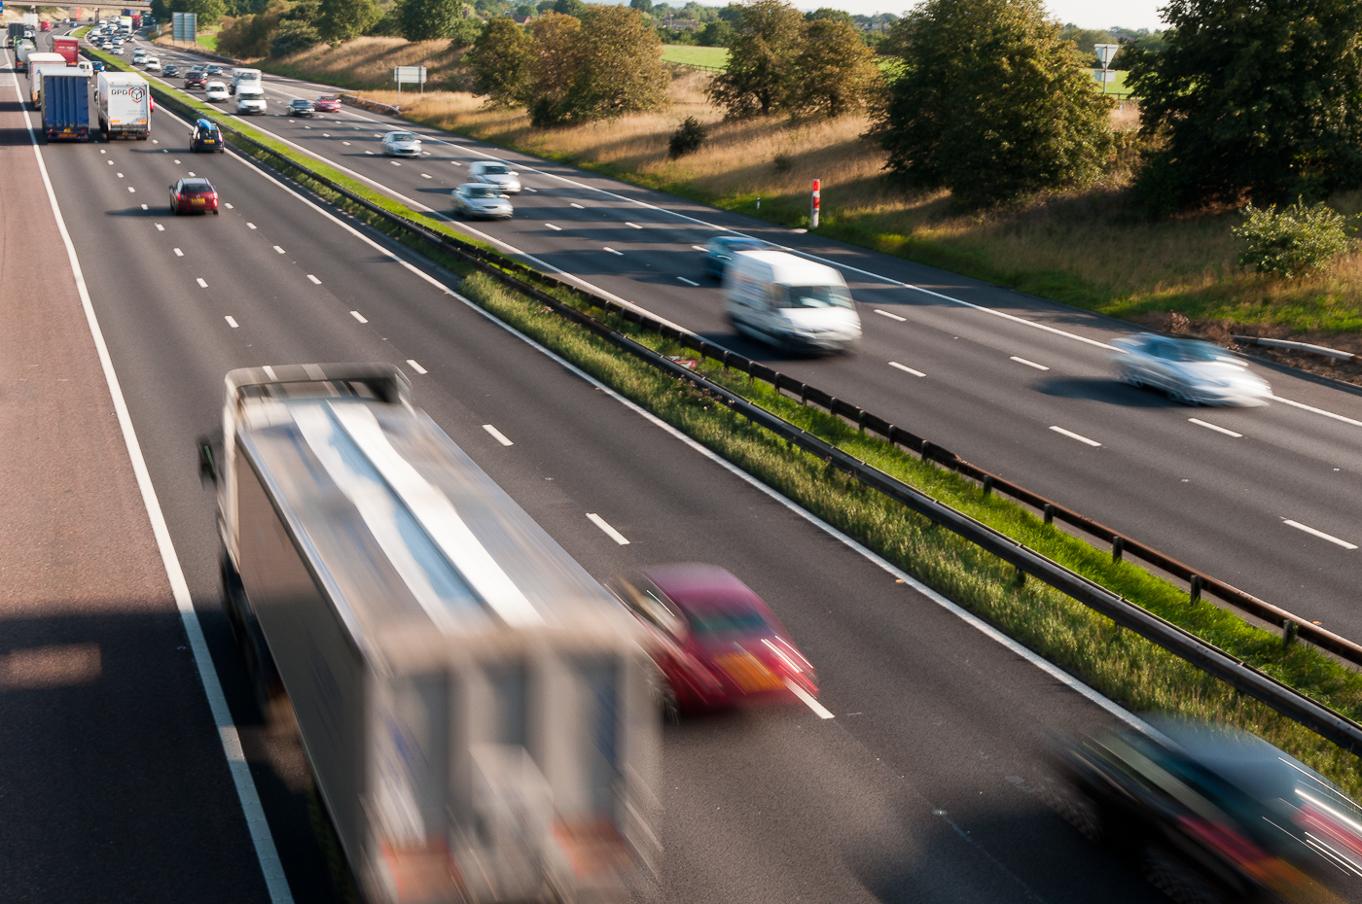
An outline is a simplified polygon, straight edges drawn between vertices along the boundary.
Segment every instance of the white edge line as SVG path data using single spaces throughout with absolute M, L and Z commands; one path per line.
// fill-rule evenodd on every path
M 1322 409 L 1303 403 L 1281 397 L 1274 394 L 1270 397 L 1275 401 L 1303 410 L 1354 426 L 1362 427 L 1362 421 Z
M 1082 435 L 1058 426 L 1051 425 L 1048 429 L 1059 434 L 1078 441 L 1092 447 L 1100 447 L 1102 443 Z
M 629 545 L 630 541 L 600 516 L 596 513 L 589 513 L 585 516 L 602 531 L 619 545 Z
M 1356 550 L 1358 546 L 1334 536 L 1296 521 L 1289 519 L 1283 519 L 1283 523 L 1298 530 L 1348 550 Z
M 788 689 L 821 719 L 828 720 L 834 718 L 834 714 L 826 708 L 815 698 L 791 680 L 786 679 L 785 683 Z
M 909 574 L 711 450 L 646 410 L 532 338 L 499 319 L 468 298 L 456 292 L 440 281 L 282 183 L 233 154 L 230 158 L 297 199 L 323 217 L 357 238 L 434 288 L 456 300 L 489 323 L 516 338 L 627 409 L 848 548 L 908 587 L 1120 721 L 1150 736 L 1161 736 L 1151 725 L 1073 676 Z
M 1242 438 L 1243 434 L 1234 431 L 1223 427 L 1200 419 L 1195 417 L 1189 417 L 1188 422 L 1216 432 L 1235 438 Z
M 513 442 L 508 438 L 492 424 L 482 424 L 482 428 L 500 444 L 507 447 L 512 446 Z
M 192 599 L 140 447 L 121 388 L 88 291 L 74 245 L 65 224 L 38 144 L 26 113 L 24 119 L 46 192 L 73 272 L 73 276 L 142 499 L 206 697 L 270 899 L 277 904 L 291 904 L 293 898 L 242 748 L 237 728 L 233 722 Z M 16 73 L 11 70 L 16 92 L 23 99 Z

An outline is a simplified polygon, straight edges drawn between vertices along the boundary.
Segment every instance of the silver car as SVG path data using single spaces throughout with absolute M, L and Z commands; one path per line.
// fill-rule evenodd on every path
M 390 131 L 383 136 L 382 143 L 385 155 L 392 156 L 420 156 L 421 150 L 421 140 L 416 134 L 406 131 Z
M 1118 379 L 1130 385 L 1151 387 L 1165 392 L 1174 400 L 1189 404 L 1258 406 L 1266 404 L 1271 396 L 1271 389 L 1265 380 L 1248 370 L 1247 366 L 1216 345 L 1202 341 L 1179 339 L 1148 333 L 1113 340 L 1113 344 L 1122 350 L 1115 362 Z
M 461 185 L 452 191 L 454 210 L 462 216 L 486 218 L 510 218 L 514 212 L 509 198 L 493 185 L 478 183 Z
M 521 192 L 522 188 L 518 174 L 510 169 L 506 164 L 496 161 L 483 160 L 474 162 L 469 165 L 469 173 L 472 181 L 486 183 L 495 186 L 505 193 L 512 194 Z

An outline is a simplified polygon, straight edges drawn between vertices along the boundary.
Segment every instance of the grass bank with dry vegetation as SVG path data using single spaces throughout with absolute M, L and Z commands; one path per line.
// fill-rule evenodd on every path
M 704 97 L 709 73 L 677 68 L 671 86 L 668 110 L 558 129 L 534 129 L 523 109 L 487 109 L 479 97 L 459 91 L 429 91 L 423 96 L 372 89 L 365 94 L 383 102 L 400 104 L 410 119 L 790 226 L 805 226 L 809 180 L 822 178 L 823 234 L 1142 324 L 1224 338 L 1233 332 L 1295 338 L 1362 351 L 1362 253 L 1350 254 L 1325 273 L 1286 284 L 1245 272 L 1236 265 L 1238 245 L 1230 230 L 1241 218 L 1229 208 L 1155 222 L 1142 216 L 1125 194 L 1131 160 L 1123 161 L 1099 186 L 983 213 L 960 210 L 945 192 L 911 191 L 884 175 L 884 153 L 864 136 L 869 123 L 862 114 L 798 124 L 782 117 L 729 122 Z M 358 87 L 378 88 L 389 75 L 396 39 L 364 38 L 336 49 L 318 48 L 270 64 L 276 71 Z M 668 158 L 668 137 L 688 115 L 708 128 L 708 140 L 696 153 L 677 159 Z M 1133 130 L 1139 122 L 1136 104 L 1112 113 L 1116 129 Z M 1362 191 L 1334 198 L 1331 203 L 1348 215 L 1362 210 Z M 429 41 L 447 66 L 454 65 L 446 46 Z M 400 62 L 407 64 L 426 51 L 412 44 Z

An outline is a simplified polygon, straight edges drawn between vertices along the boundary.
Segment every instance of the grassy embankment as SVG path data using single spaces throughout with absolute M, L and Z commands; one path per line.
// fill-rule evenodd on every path
M 1236 265 L 1237 245 L 1229 230 L 1239 215 L 1225 209 L 1153 223 L 1137 215 L 1125 196 L 1127 160 L 1098 187 L 1049 197 L 1009 209 L 979 213 L 959 210 L 944 191 L 908 191 L 885 177 L 881 149 L 863 137 L 869 122 L 860 115 L 795 124 L 781 117 L 729 123 L 703 96 L 709 74 L 682 70 L 672 82 L 668 110 L 559 129 L 534 129 L 523 109 L 491 110 L 470 93 L 427 91 L 424 96 L 378 90 L 367 92 L 376 100 L 401 103 L 412 119 L 791 226 L 805 225 L 809 180 L 824 180 L 821 233 L 1110 315 L 1160 327 L 1177 311 L 1214 336 L 1223 329 L 1308 339 L 1362 349 L 1362 253 L 1348 256 L 1329 272 L 1291 283 L 1278 283 L 1240 270 Z M 286 74 L 341 83 L 351 88 L 383 89 L 393 62 L 377 60 L 402 44 L 395 39 L 364 39 L 334 48 L 321 47 L 264 66 Z M 668 136 L 687 115 L 709 126 L 710 140 L 695 154 L 673 161 L 667 157 Z M 1332 199 L 1346 214 L 1362 210 L 1362 193 L 1350 193 Z M 1134 128 L 1138 118 L 1134 103 L 1112 114 L 1118 128 Z
M 1115 699 L 1137 710 L 1157 709 L 1228 721 L 1263 735 L 1333 777 L 1355 794 L 1362 793 L 1362 773 L 1357 758 L 1235 693 L 1226 686 L 1033 580 L 1019 585 L 1008 566 L 909 513 L 895 503 L 826 468 L 820 460 L 796 451 L 730 412 L 576 328 L 538 304 L 513 297 L 482 275 L 466 279 L 464 288 L 481 303 L 899 565 Z M 1181 591 L 1128 565 L 1120 564 L 1002 500 L 984 495 L 957 477 L 859 434 L 844 423 L 774 394 L 741 376 L 710 368 L 710 375 L 795 423 L 1091 577 L 1355 719 L 1362 716 L 1362 677 L 1300 644 L 1285 650 L 1273 635 L 1249 627 L 1233 615 L 1209 605 L 1188 606 Z M 317 173 L 440 231 L 452 232 L 449 226 L 405 209 L 308 156 L 273 141 L 248 126 L 230 120 L 224 127 L 258 139 Z M 213 109 L 180 91 L 169 94 L 199 112 Z M 665 352 L 679 351 L 653 338 L 651 343 Z M 122 61 L 100 54 L 107 61 L 126 69 Z M 630 325 L 615 325 L 648 340 Z

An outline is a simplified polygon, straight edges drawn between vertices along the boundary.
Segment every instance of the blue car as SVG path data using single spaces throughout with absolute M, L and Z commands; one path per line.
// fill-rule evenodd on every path
M 96 60 L 92 62 L 92 71 L 99 72 L 106 71 L 106 65 L 101 61 Z
M 718 281 L 722 281 L 728 264 L 737 252 L 755 250 L 765 247 L 765 243 L 759 240 L 743 236 L 727 235 L 714 238 L 708 241 L 705 262 L 707 275 Z

